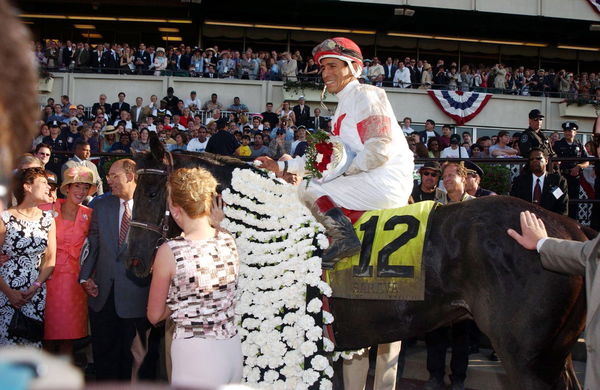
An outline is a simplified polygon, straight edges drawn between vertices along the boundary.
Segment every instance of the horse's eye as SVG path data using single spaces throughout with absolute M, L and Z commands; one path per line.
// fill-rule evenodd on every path
M 157 193 L 155 192 L 150 193 L 150 198 L 155 198 L 157 195 Z

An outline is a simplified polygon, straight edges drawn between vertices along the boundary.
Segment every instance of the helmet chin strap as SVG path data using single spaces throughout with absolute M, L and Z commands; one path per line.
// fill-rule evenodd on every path
M 345 58 L 339 58 L 346 62 L 349 68 L 351 73 L 354 78 L 359 79 L 362 73 L 362 67 L 360 64 L 356 63 L 358 66 L 355 68 L 354 66 L 355 62 Z M 329 108 L 324 104 L 324 99 L 326 91 L 326 86 L 324 86 L 320 96 L 320 107 L 325 110 L 330 114 L 333 114 Z M 340 57 L 335 57 L 338 58 Z

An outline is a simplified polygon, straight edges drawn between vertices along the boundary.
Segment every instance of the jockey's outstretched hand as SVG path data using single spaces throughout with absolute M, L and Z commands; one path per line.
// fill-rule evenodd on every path
M 262 164 L 257 167 L 262 168 L 276 173 L 279 171 L 279 167 L 276 161 L 275 161 L 269 157 L 265 156 L 260 156 L 262 157 L 258 157 L 255 161 L 260 161 L 261 163 Z
M 521 245 L 525 248 L 531 250 L 535 250 L 537 244 L 540 239 L 548 237 L 543 221 L 534 214 L 528 211 L 520 212 L 520 219 L 522 234 L 519 233 L 512 229 L 508 229 L 507 233 Z

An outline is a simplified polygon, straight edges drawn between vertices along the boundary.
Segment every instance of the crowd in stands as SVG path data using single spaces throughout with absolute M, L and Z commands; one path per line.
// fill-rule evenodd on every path
M 318 82 L 319 67 L 310 55 L 303 54 L 298 50 L 293 52 L 262 51 L 226 49 L 220 50 L 217 46 L 204 49 L 183 44 L 178 46 L 158 47 L 141 43 L 136 48 L 126 43 L 121 44 L 99 43 L 93 46 L 88 43 L 49 41 L 45 44 L 35 43 L 35 56 L 39 64 L 50 71 L 63 71 L 167 75 L 215 78 L 234 78 L 256 80 L 311 80 Z M 534 69 L 518 65 L 496 64 L 458 64 L 454 62 L 446 63 L 442 58 L 433 63 L 427 60 L 407 57 L 403 59 L 388 57 L 382 62 L 377 56 L 365 61 L 361 81 L 384 87 L 486 91 L 527 96 L 559 96 L 583 102 L 600 101 L 600 79 L 595 72 L 583 72 L 576 74 L 566 69 Z

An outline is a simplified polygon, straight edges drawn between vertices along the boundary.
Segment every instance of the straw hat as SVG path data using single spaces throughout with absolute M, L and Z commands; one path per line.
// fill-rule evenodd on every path
M 91 169 L 84 166 L 77 166 L 66 169 L 63 175 L 63 181 L 61 185 L 60 190 L 63 195 L 67 195 L 67 189 L 68 185 L 75 183 L 79 183 L 90 184 L 90 188 L 88 192 L 88 196 L 92 195 L 97 191 L 96 184 L 95 184 L 93 171 Z
M 101 132 L 102 135 L 108 135 L 115 134 L 119 131 L 112 125 L 107 125 Z
M 165 53 L 165 49 L 162 47 L 158 47 L 156 50 L 156 52 L 161 52 Z

